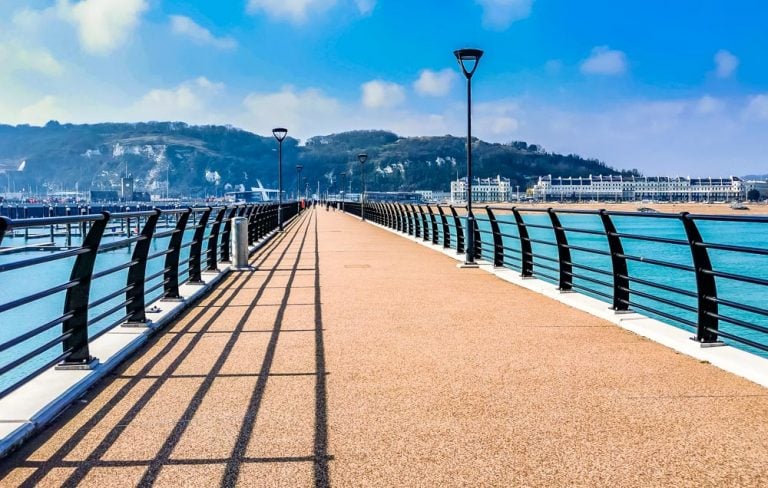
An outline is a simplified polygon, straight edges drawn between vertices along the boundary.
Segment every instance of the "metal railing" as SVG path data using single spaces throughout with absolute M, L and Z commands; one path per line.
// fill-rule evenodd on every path
M 476 256 L 496 266 L 517 270 L 523 278 L 535 277 L 554 283 L 561 292 L 577 291 L 607 302 L 616 313 L 638 311 L 693 331 L 695 340 L 703 345 L 718 345 L 726 342 L 761 355 L 768 353 L 768 279 L 763 277 L 768 265 L 768 243 L 758 232 L 768 229 L 768 217 L 748 216 L 626 212 L 602 210 L 567 210 L 490 206 L 485 208 L 485 216 L 477 215 Z M 464 254 L 464 208 L 388 203 L 374 203 L 366 206 L 366 216 L 370 221 Z M 346 203 L 346 211 L 359 216 L 359 204 Z M 723 241 L 726 236 L 736 236 L 739 243 Z M 755 245 L 745 245 L 743 240 L 753 240 Z
M 108 213 L 20 219 L 0 218 L 0 246 L 22 238 L 42 229 L 51 241 L 41 245 L 0 248 L 0 277 L 6 290 L 0 300 L 0 376 L 13 379 L 0 383 L 1 398 L 50 366 L 83 367 L 94 361 L 88 348 L 93 340 L 121 324 L 139 326 L 149 324 L 150 305 L 159 300 L 180 300 L 179 286 L 184 283 L 202 284 L 203 272 L 217 270 L 219 264 L 230 261 L 231 219 L 235 216 L 248 216 L 248 244 L 256 242 L 277 228 L 277 204 L 263 204 Z M 282 210 L 287 221 L 298 213 L 297 205 L 288 202 Z M 62 311 L 47 315 L 39 313 L 42 309 Z M 29 290 L 36 282 L 42 282 L 41 289 Z M 20 291 L 14 292 L 13 283 L 19 284 Z

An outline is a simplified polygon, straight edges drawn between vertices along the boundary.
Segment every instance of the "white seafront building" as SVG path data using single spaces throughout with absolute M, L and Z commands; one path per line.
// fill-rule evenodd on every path
M 647 200 L 666 201 L 732 201 L 745 199 L 747 190 L 743 181 L 737 177 L 705 178 L 675 177 L 649 177 L 610 175 L 602 175 L 583 177 L 553 177 L 549 175 L 540 177 L 533 189 L 533 197 L 540 200 L 567 200 L 571 201 L 592 200 L 627 201 Z
M 473 200 L 479 202 L 504 202 L 510 199 L 511 188 L 510 179 L 499 176 L 492 178 L 473 178 L 472 191 Z M 462 202 L 467 200 L 467 178 L 465 177 L 451 182 L 451 189 L 450 196 L 451 202 Z

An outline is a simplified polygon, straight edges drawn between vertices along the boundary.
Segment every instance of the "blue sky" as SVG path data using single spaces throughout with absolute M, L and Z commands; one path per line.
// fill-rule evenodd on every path
M 229 124 L 266 135 L 273 126 L 284 125 L 295 138 L 355 129 L 388 129 L 402 135 L 465 135 L 465 85 L 451 52 L 458 47 L 477 47 L 486 50 L 474 80 L 474 135 L 492 141 L 524 140 L 543 145 L 547 150 L 598 158 L 618 168 L 637 168 L 647 174 L 703 176 L 768 172 L 768 1 L 734 1 L 473 0 L 417 1 L 373 0 L 223 0 L 219 1 L 133 0 L 4 0 L 0 5 L 0 122 L 42 124 L 51 119 L 70 122 L 181 120 L 191 123 Z

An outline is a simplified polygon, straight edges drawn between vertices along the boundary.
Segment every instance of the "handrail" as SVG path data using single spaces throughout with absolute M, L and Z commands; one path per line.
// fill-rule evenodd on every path
M 62 369 L 90 367 L 98 359 L 91 356 L 90 345 L 93 340 L 118 325 L 146 326 L 149 322 L 146 312 L 150 295 L 161 289 L 161 294 L 151 299 L 180 300 L 181 275 L 187 272 L 184 265 L 189 264 L 188 283 L 200 277 L 200 266 L 204 264 L 209 271 L 229 255 L 231 219 L 238 214 L 249 215 L 249 234 L 259 240 L 277 228 L 277 204 L 260 204 L 196 208 L 157 209 L 95 213 L 13 219 L 0 216 L 0 243 L 6 245 L 17 238 L 36 237 L 27 233 L 17 236 L 9 232 L 15 229 L 31 229 L 37 227 L 49 227 L 52 240 L 56 229 L 66 229 L 66 246 L 41 247 L 32 256 L 20 254 L 17 260 L 8 260 L 0 266 L 0 274 L 32 270 L 50 263 L 73 259 L 69 277 L 18 297 L 0 298 L 0 323 L 4 315 L 33 306 L 40 300 L 54 300 L 62 296 L 62 312 L 58 318 L 47 317 L 39 323 L 13 334 L 12 323 L 2 325 L 10 328 L 11 334 L 0 343 L 0 348 L 9 360 L 0 363 L 0 369 L 6 373 L 22 366 L 29 372 L 16 379 L 0 382 L 0 397 L 14 390 L 53 364 Z M 286 221 L 301 211 L 296 204 L 284 207 Z M 148 262 L 164 257 L 162 268 L 148 273 Z M 62 347 L 52 364 L 50 350 L 56 346 Z M 54 339 L 49 332 L 61 326 L 61 333 Z M 181 260 L 181 251 L 189 248 L 189 257 Z M 82 237 L 82 243 L 72 243 L 72 235 Z M 152 251 L 159 242 L 163 242 L 164 249 Z M 121 249 L 131 250 L 127 256 L 117 251 Z M 199 218 L 192 219 L 193 212 L 200 213 Z M 47 354 L 45 361 L 40 360 L 42 354 Z M 124 280 L 114 280 L 119 276 L 125 276 Z M 166 230 L 165 225 L 173 225 L 172 229 Z M 164 217 L 162 230 L 157 232 Z

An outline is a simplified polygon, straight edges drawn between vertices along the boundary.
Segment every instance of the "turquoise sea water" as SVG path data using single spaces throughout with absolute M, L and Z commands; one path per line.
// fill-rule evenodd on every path
M 5 303 L 68 281 L 74 257 L 0 274 L 0 303 Z M 0 344 L 62 315 L 65 292 L 61 292 L 28 305 L 0 314 Z M 765 248 L 768 237 L 768 223 L 698 222 L 704 240 L 708 242 Z M 685 240 L 684 230 L 680 222 L 673 219 L 613 217 L 618 232 Z M 768 271 L 768 256 L 709 250 L 714 269 L 760 278 Z M 626 254 L 692 266 L 689 247 L 627 239 L 622 239 Z M 695 275 L 690 272 L 660 267 L 640 262 L 628 261 L 630 276 L 692 291 L 696 290 Z M 764 309 L 768 300 L 768 287 L 717 278 L 718 297 Z M 0 367 L 59 336 L 62 330 L 60 325 L 40 335 L 0 353 Z M 0 378 L 0 390 L 59 355 L 62 349 L 60 344 L 54 346 L 47 352 L 17 367 Z M 534 273 L 538 278 L 555 283 L 550 277 L 558 276 L 556 272 L 544 269 L 542 265 L 557 268 L 557 263 L 546 260 L 557 258 L 557 247 L 534 243 L 533 252 L 543 257 L 534 258 Z M 127 279 L 127 268 L 92 283 L 91 302 L 123 288 Z M 696 314 L 676 307 L 633 294 L 632 301 L 690 321 L 696 322 Z M 599 216 L 560 214 L 562 226 L 603 231 Z M 96 272 L 127 262 L 133 250 L 127 248 L 99 254 L 96 263 Z M 610 257 L 573 250 L 572 258 L 575 263 L 611 272 Z M 502 233 L 512 236 L 504 238 L 504 246 L 519 250 L 518 232 L 512 214 L 497 212 Z M 568 232 L 569 244 L 609 251 L 605 236 L 582 234 Z M 658 296 L 691 307 L 696 307 L 696 299 L 633 283 L 631 290 Z M 764 344 L 768 344 L 768 334 L 721 322 L 721 330 Z M 768 317 L 742 311 L 720 305 L 720 313 L 768 328 Z M 91 337 L 109 327 L 125 313 L 122 308 L 90 326 Z M 50 253 L 49 251 L 31 251 L 23 253 L 0 255 L 0 264 Z M 550 229 L 529 228 L 530 238 L 554 243 L 554 232 Z M 95 317 L 121 303 L 124 299 L 122 295 L 90 310 L 90 318 Z M 587 287 L 611 295 L 613 289 L 576 277 L 573 285 Z M 547 214 L 524 214 L 527 223 L 552 226 Z M 505 266 L 520 270 L 520 253 L 505 251 Z M 492 240 L 490 234 L 482 233 L 484 259 L 492 260 Z M 612 279 L 599 273 L 574 269 L 586 277 L 610 283 Z M 162 270 L 163 258 L 148 262 L 147 276 Z M 482 210 L 477 212 L 478 224 L 482 231 L 490 231 L 490 225 Z M 167 249 L 167 239 L 153 240 L 151 253 Z M 766 353 L 734 341 L 725 340 L 730 344 L 767 357 Z M 2 245 L 11 246 L 26 245 L 23 238 L 7 238 Z M 693 328 L 657 315 L 660 320 L 693 332 Z M 189 246 L 182 250 L 181 261 L 188 258 Z M 149 299 L 158 298 L 162 289 L 148 294 Z M 163 279 L 159 277 L 147 284 L 147 290 Z M 455 232 L 451 224 L 451 244 L 455 248 Z M 191 230 L 185 234 L 184 242 L 191 241 Z M 442 243 L 442 226 L 438 225 L 439 238 Z M 596 298 L 610 303 L 605 297 L 592 294 Z M 647 316 L 655 314 L 637 310 Z

